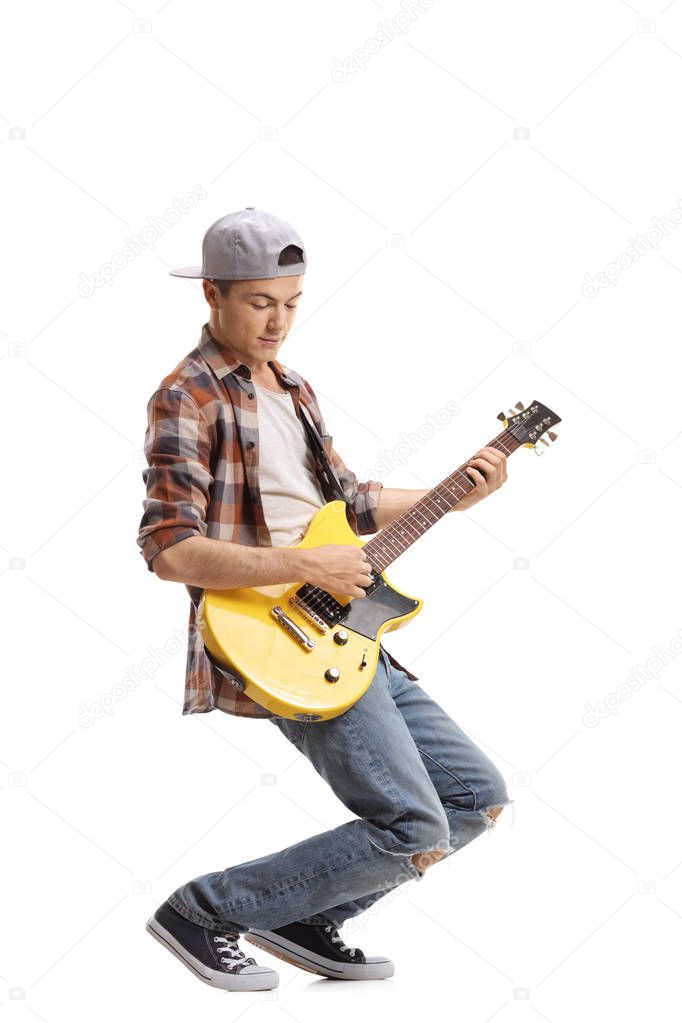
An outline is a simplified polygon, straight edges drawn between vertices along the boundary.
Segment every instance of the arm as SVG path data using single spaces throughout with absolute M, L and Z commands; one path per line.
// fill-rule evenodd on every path
M 202 588 L 228 589 L 268 585 L 274 583 L 293 584 L 299 582 L 308 582 L 333 593 L 362 598 L 366 597 L 365 588 L 371 583 L 370 566 L 361 549 L 354 545 L 325 545 L 311 549 L 255 547 L 204 538 L 189 538 L 159 553 L 154 559 L 156 573 L 162 579 L 180 582 Z
M 193 399 L 181 389 L 161 387 L 153 394 L 147 405 L 147 426 L 143 448 L 149 466 L 141 473 L 147 490 L 143 503 L 144 512 L 139 525 L 137 543 L 150 571 L 156 571 L 158 555 L 189 538 L 205 537 L 207 526 L 205 515 L 212 483 L 210 432 L 205 417 Z
M 153 569 L 159 578 L 202 588 L 226 589 L 302 581 L 308 578 L 308 553 L 305 549 L 289 548 L 256 547 L 202 537 L 191 536 L 182 542 L 176 543 L 159 552 L 153 559 Z
M 190 396 L 179 388 L 159 388 L 147 405 L 148 420 L 144 448 L 149 467 L 142 472 L 147 495 L 143 502 L 144 511 L 136 540 L 149 569 L 164 580 L 181 582 L 189 586 L 224 589 L 303 581 L 314 581 L 320 574 L 313 551 L 294 548 L 255 547 L 208 538 L 206 516 L 213 476 L 211 468 L 211 430 L 202 411 Z M 358 549 L 352 548 L 335 569 L 335 578 L 353 594 L 357 591 L 356 576 L 363 572 Z

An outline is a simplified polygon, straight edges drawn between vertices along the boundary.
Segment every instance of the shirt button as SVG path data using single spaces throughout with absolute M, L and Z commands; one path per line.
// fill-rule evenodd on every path
M 249 399 L 253 399 L 255 395 L 254 396 L 254 392 L 248 392 L 247 396 Z
M 251 449 L 255 447 L 255 442 L 253 441 L 248 441 L 246 445 L 247 449 Z

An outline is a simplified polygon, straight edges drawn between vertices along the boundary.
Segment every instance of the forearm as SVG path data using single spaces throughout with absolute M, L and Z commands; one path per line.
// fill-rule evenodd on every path
M 307 553 L 304 549 L 280 547 L 276 548 L 244 545 L 202 537 L 193 536 L 178 542 L 156 555 L 153 562 L 153 569 L 160 578 L 202 588 L 226 589 L 283 583 L 292 583 L 304 579 Z
M 379 494 L 379 503 L 375 516 L 378 529 L 382 529 L 427 494 L 428 490 L 390 488 L 383 486 Z

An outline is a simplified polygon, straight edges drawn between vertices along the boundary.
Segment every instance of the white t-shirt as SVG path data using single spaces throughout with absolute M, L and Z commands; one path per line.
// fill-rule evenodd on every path
M 272 547 L 293 545 L 301 540 L 311 519 L 326 502 L 315 471 L 313 458 L 303 424 L 297 416 L 292 397 L 288 391 L 281 394 L 268 389 L 252 379 L 251 383 L 256 387 L 258 402 L 258 423 L 260 444 L 259 482 L 266 522 L 270 531 Z

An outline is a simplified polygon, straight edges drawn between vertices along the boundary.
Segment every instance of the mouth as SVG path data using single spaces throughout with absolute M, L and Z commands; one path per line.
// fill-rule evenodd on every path
M 271 345 L 275 345 L 281 343 L 281 339 L 274 339 L 259 337 L 259 340 L 264 343 Z

